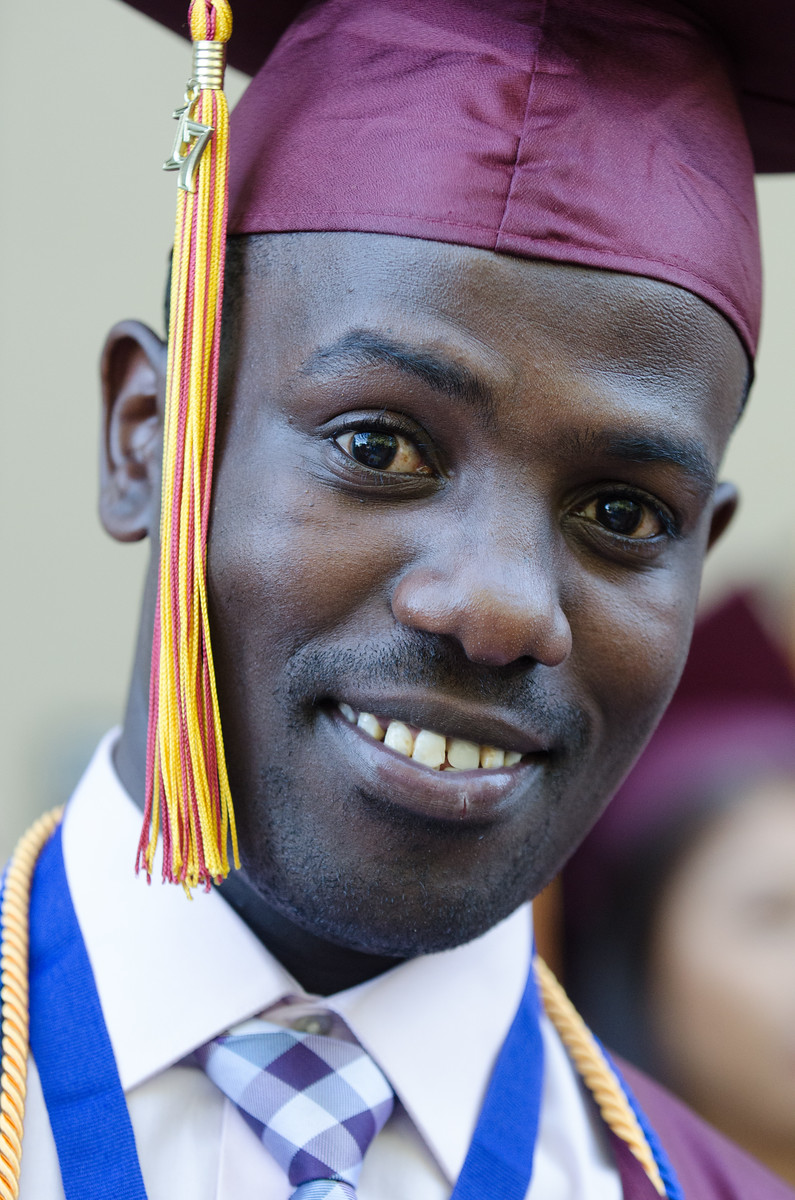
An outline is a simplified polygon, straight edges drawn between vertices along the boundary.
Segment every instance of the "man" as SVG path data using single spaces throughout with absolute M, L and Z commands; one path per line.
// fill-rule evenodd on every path
M 736 495 L 716 474 L 745 396 L 758 323 L 758 278 L 748 151 L 720 51 L 686 11 L 621 5 L 482 6 L 475 3 L 355 5 L 334 2 L 312 7 L 289 32 L 240 107 L 233 136 L 230 240 L 207 576 L 219 707 L 242 864 L 219 888 L 187 905 L 179 889 L 147 888 L 127 869 L 155 744 L 147 718 L 153 627 L 164 628 L 160 553 L 152 554 L 130 701 L 121 736 L 101 747 L 63 822 L 63 865 L 86 956 L 70 992 L 98 991 L 90 1021 L 60 1028 L 62 1005 L 34 1009 L 22 1196 L 87 1195 L 96 1142 L 107 1146 L 107 1187 L 131 1195 L 432 1197 L 469 1195 L 471 1154 L 487 1142 L 491 1173 L 477 1177 L 502 1197 L 655 1195 L 585 1098 L 555 1030 L 531 1008 L 529 911 L 522 904 L 555 874 L 622 779 L 672 694 L 687 651 L 704 552 L 730 522 Z M 362 1165 L 302 1176 L 295 1165 L 313 1131 L 238 1109 L 239 1088 L 222 1077 L 227 1030 L 258 1014 L 303 1046 L 362 1046 L 379 1068 Z M 127 322 L 112 330 L 102 362 L 106 408 L 102 512 L 107 530 L 124 541 L 159 528 L 165 347 L 149 329 Z M 640 1081 L 639 1088 L 689 1195 L 785 1196 L 787 1191 Z M 527 1086 L 508 1075 L 497 1120 L 489 1106 L 515 1036 L 517 1005 L 528 1026 L 512 1071 L 540 1067 Z M 57 887 L 47 911 L 36 879 L 31 924 L 56 926 Z M 100 1059 L 107 1067 L 84 1110 L 76 1100 Z M 507 1161 L 534 1120 L 539 1127 L 519 1165 Z M 681 1195 L 662 1154 L 656 1174 L 667 1195 Z M 65 1046 L 77 1071 L 67 1084 L 55 1069 Z M 513 1136 L 504 1132 L 520 1098 L 531 1101 Z

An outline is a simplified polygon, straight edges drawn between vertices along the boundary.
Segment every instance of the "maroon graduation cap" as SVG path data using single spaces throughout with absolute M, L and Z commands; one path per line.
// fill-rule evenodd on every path
M 760 320 L 760 271 L 752 170 L 795 170 L 795 5 L 789 0 L 647 0 L 325 0 L 310 4 L 236 0 L 229 61 L 256 76 L 231 118 L 229 232 L 348 230 L 399 234 L 644 275 L 688 288 L 714 306 L 733 324 L 752 356 Z M 185 0 L 134 0 L 135 5 L 176 30 L 186 31 Z

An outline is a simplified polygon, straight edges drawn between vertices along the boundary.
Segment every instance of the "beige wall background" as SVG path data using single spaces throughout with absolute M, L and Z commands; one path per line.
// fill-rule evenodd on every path
M 144 545 L 118 546 L 103 534 L 96 516 L 96 473 L 99 401 L 95 367 L 104 336 L 112 321 L 132 315 L 162 330 L 162 296 L 174 207 L 174 177 L 159 170 L 173 140 L 172 110 L 180 101 L 191 58 L 187 45 L 114 0 L 41 0 L 20 6 L 2 0 L 3 185 L 0 189 L 0 368 L 3 437 L 0 441 L 0 567 L 2 574 L 0 637 L 0 861 L 33 816 L 66 798 L 100 734 L 121 717 L 146 551 Z M 729 455 L 725 473 L 739 481 L 745 500 L 736 525 L 709 564 L 704 592 L 710 598 L 737 584 L 763 582 L 779 615 L 788 617 L 795 576 L 793 449 L 795 443 L 795 177 L 764 179 L 759 186 L 766 278 L 766 321 L 753 400 Z M 245 80 L 232 72 L 230 98 L 238 97 Z

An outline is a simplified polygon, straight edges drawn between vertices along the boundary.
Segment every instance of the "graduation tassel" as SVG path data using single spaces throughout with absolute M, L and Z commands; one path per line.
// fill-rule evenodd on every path
M 225 44 L 231 34 L 232 18 L 228 0 L 193 0 L 188 17 L 194 48 L 193 76 L 187 86 L 184 105 L 173 114 L 179 123 L 172 154 L 163 167 L 179 172 L 171 287 L 163 462 L 159 591 L 153 643 L 147 757 L 146 807 L 137 860 L 151 878 L 158 835 L 162 832 L 162 879 L 183 884 L 186 890 L 220 881 L 230 871 L 227 844 L 230 839 L 234 864 L 239 865 L 234 816 L 227 775 L 209 631 L 206 576 L 206 552 L 213 460 L 227 215 L 228 111 L 223 88 Z

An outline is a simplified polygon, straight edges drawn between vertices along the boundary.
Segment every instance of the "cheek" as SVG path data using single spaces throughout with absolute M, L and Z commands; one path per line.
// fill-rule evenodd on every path
M 296 637 L 324 626 L 344 605 L 369 592 L 376 574 L 376 556 L 350 534 L 355 523 L 349 515 L 339 513 L 328 492 L 315 486 L 301 465 L 280 454 L 281 439 L 265 440 L 266 452 L 230 447 L 225 458 L 235 467 L 217 472 L 209 544 L 208 573 L 216 608 L 223 614 L 238 609 L 253 633 Z M 256 619 L 267 614 L 265 624 Z
M 611 744 L 633 744 L 635 755 L 651 732 L 674 691 L 686 659 L 697 605 L 699 574 L 697 565 L 679 562 L 676 569 L 663 568 L 633 575 L 625 571 L 615 577 L 579 572 L 570 584 L 566 607 L 572 629 L 572 668 L 579 682 L 595 702 Z

